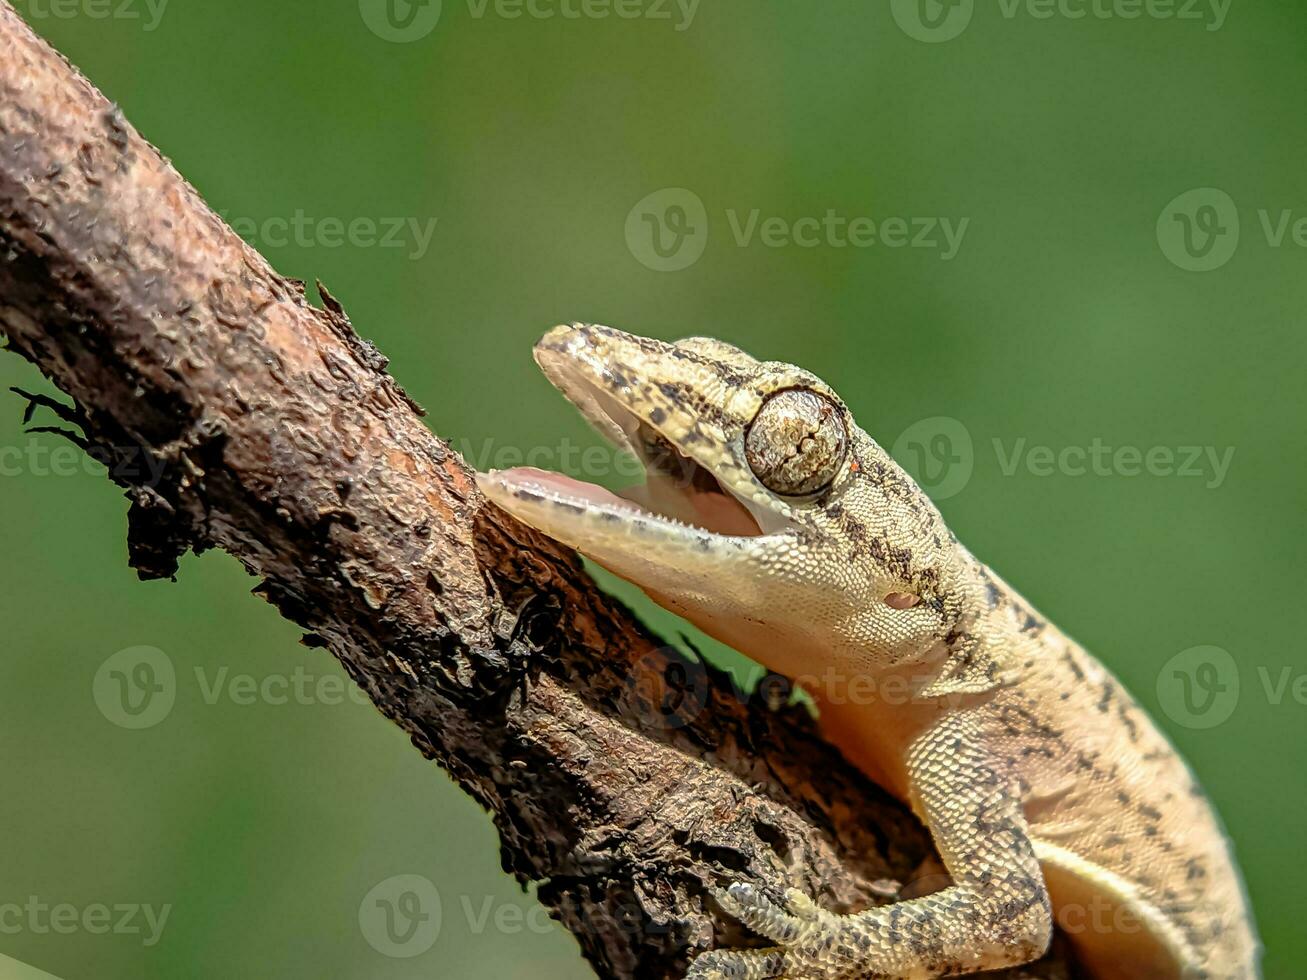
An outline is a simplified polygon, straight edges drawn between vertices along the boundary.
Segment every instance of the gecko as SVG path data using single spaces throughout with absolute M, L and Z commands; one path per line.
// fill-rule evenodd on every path
M 619 494 L 563 475 L 525 467 L 477 474 L 478 485 L 493 504 L 642 589 L 656 602 L 774 672 L 793 678 L 812 696 L 823 733 L 871 778 L 911 808 L 931 834 L 949 879 L 943 889 L 852 914 L 836 914 L 797 889 L 774 895 L 743 881 L 722 881 L 710 891 L 718 905 L 772 946 L 701 951 L 690 965 L 688 980 L 943 978 L 1023 964 L 1043 956 L 1058 924 L 1093 977 L 1129 980 L 1251 980 L 1259 976 L 1260 947 L 1243 883 L 1221 823 L 1185 761 L 1111 673 L 960 543 L 926 493 L 854 420 L 844 401 L 815 375 L 788 363 L 758 360 L 736 347 L 704 336 L 665 343 L 590 323 L 551 329 L 535 346 L 534 358 L 547 377 L 604 437 L 645 464 L 646 482 Z

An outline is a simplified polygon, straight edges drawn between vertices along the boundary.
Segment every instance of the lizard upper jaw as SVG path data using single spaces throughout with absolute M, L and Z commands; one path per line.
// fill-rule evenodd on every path
M 618 494 L 561 474 L 525 467 L 476 475 L 479 486 L 494 502 L 541 531 L 596 558 L 618 543 L 628 548 L 634 539 L 702 552 L 720 548 L 731 549 L 764 535 L 755 516 L 716 477 L 709 461 L 692 458 L 667 424 L 666 406 L 646 396 L 658 379 L 641 376 L 642 356 L 621 357 L 624 334 L 604 328 L 563 327 L 550 332 L 536 348 L 536 358 L 545 374 L 603 436 L 638 457 L 646 467 L 647 481 Z

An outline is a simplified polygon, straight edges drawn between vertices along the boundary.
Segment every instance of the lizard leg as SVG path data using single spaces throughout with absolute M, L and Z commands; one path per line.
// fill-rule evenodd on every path
M 1026 963 L 1043 954 L 1051 937 L 1051 908 L 1041 872 L 1030 841 L 1014 782 L 985 750 L 977 722 L 970 713 L 958 713 L 914 742 L 907 761 L 917 807 L 932 833 L 954 884 L 937 893 L 844 917 L 817 910 L 811 902 L 787 899 L 788 908 L 775 904 L 748 885 L 728 888 L 724 907 L 779 946 L 766 955 L 780 955 L 779 973 L 753 973 L 758 956 L 719 951 L 704 954 L 692 964 L 689 980 L 769 976 L 837 979 L 870 976 L 929 979 Z

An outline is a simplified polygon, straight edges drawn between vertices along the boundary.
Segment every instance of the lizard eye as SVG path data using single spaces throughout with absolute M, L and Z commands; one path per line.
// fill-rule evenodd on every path
M 762 484 L 775 493 L 788 496 L 808 495 L 824 489 L 833 482 L 847 453 L 848 437 L 840 408 L 827 397 L 811 390 L 795 388 L 778 391 L 765 401 L 750 425 L 745 438 L 746 458 L 753 472 Z

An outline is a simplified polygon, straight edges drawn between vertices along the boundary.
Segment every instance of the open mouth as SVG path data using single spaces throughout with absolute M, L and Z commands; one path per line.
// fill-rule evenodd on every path
M 685 452 L 652 418 L 666 419 L 667 412 L 632 393 L 638 385 L 601 387 L 590 379 L 576 357 L 538 349 L 536 358 L 547 376 L 601 434 L 639 459 L 645 470 L 645 482 L 616 492 L 566 475 L 526 466 L 478 475 L 478 481 L 488 495 L 537 528 L 578 547 L 582 536 L 588 537 L 608 529 L 624 532 L 653 532 L 660 538 L 679 537 L 685 539 L 758 537 L 764 533 L 753 513 L 708 467 Z

